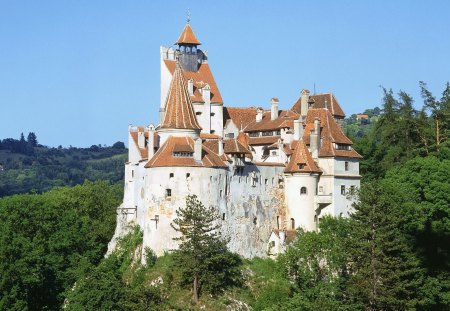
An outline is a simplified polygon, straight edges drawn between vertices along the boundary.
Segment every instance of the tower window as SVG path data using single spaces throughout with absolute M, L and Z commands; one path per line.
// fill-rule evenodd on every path
M 186 173 L 186 178 L 187 180 L 190 176 L 190 173 Z
M 291 223 L 291 229 L 294 230 L 295 228 L 295 222 L 294 218 L 292 218 L 290 219 Z
M 173 178 L 174 177 L 174 173 L 170 173 L 169 176 L 169 178 Z
M 307 188 L 305 187 L 301 187 L 300 192 L 301 195 L 306 195 L 307 193 Z
M 345 168 L 345 171 L 348 171 L 349 169 L 349 162 L 346 161 L 344 164 Z
M 172 194 L 171 189 L 166 189 L 166 198 L 171 198 Z
M 134 171 L 133 169 L 131 173 L 133 174 L 131 174 L 133 179 L 134 177 Z
M 226 219 L 226 215 L 224 212 L 222 215 L 222 220 L 225 220 Z
M 341 185 L 341 195 L 345 195 L 345 190 L 346 192 L 345 188 L 345 185 Z

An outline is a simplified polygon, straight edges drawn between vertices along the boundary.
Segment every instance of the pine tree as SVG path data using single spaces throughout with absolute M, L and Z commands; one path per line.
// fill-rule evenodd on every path
M 359 302 L 366 306 L 366 310 L 402 310 L 416 307 L 418 303 L 416 288 L 420 286 L 422 272 L 419 267 L 419 263 L 412 251 L 401 225 L 401 213 L 396 208 L 380 186 L 373 183 L 368 183 L 361 189 L 360 200 L 355 206 L 356 212 L 351 216 L 355 222 L 353 230 L 350 252 L 352 257 L 350 287 L 350 291 Z
M 219 220 L 220 218 L 213 207 L 206 207 L 199 201 L 195 195 L 189 195 L 186 199 L 186 207 L 179 208 L 176 212 L 177 217 L 170 225 L 182 235 L 173 239 L 180 242 L 179 248 L 174 254 L 175 261 L 180 268 L 186 282 L 192 283 L 193 299 L 198 304 L 201 287 L 211 290 L 209 291 L 214 292 L 226 286 L 237 284 L 238 279 L 240 260 L 238 256 L 229 252 L 226 247 L 227 241 L 222 239 L 218 230 L 220 227 Z
M 28 144 L 32 146 L 33 147 L 37 147 L 37 145 L 38 143 L 36 134 L 33 132 L 29 132 L 28 137 L 27 135 L 27 140 Z

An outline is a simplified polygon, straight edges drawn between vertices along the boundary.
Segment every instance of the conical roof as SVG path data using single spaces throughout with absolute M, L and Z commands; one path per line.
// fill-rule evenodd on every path
M 165 105 L 165 113 L 163 121 L 160 128 L 185 129 L 200 130 L 201 128 L 197 121 L 187 88 L 182 69 L 177 60 L 176 66 L 168 92 Z
M 182 32 L 180 36 L 175 44 L 181 45 L 179 44 L 184 44 L 201 45 L 200 41 L 197 39 L 189 23 L 187 23 Z

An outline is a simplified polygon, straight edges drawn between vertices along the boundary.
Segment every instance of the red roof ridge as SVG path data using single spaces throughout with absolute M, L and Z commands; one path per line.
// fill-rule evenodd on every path
M 193 31 L 192 28 L 189 23 L 187 23 L 184 28 L 177 41 L 175 44 L 181 45 L 179 44 L 184 44 L 201 45 L 200 41 L 198 40 Z
M 177 61 L 175 69 L 166 99 L 165 108 L 166 111 L 160 128 L 190 129 L 195 130 L 200 130 L 201 128 L 197 121 L 184 78 L 181 66 Z

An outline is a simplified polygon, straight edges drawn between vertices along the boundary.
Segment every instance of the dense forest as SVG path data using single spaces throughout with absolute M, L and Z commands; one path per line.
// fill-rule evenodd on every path
M 72 186 L 81 184 L 86 180 L 107 180 L 113 182 L 122 182 L 124 175 L 123 165 L 126 160 L 126 150 L 123 142 L 118 142 L 110 147 L 98 145 L 93 145 L 88 148 L 63 147 L 51 148 L 38 144 L 36 133 L 30 132 L 26 139 L 22 132 L 20 139 L 8 138 L 0 140 L 0 197 L 18 193 L 24 193 L 32 191 L 40 193 L 51 189 L 56 186 Z
M 418 111 L 407 93 L 383 89 L 383 103 L 371 118 L 359 127 L 355 120 L 346 120 L 345 129 L 355 142 L 354 146 L 364 157 L 361 163 L 362 185 L 356 196 L 355 212 L 348 218 L 323 218 L 318 232 L 305 232 L 300 230 L 286 252 L 275 260 L 257 258 L 245 260 L 227 250 L 225 240 L 215 234 L 215 214 L 194 197 L 188 197 L 186 207 L 179 210 L 172 227 L 182 233 L 180 249 L 156 258 L 150 249 L 142 249 L 142 232 L 136 227 L 120 240 L 115 252 L 103 259 L 108 242 L 114 231 L 116 206 L 121 202 L 121 187 L 102 182 L 89 182 L 73 187 L 56 188 L 48 192 L 16 195 L 0 199 L 0 310 L 55 310 L 63 308 L 70 310 L 358 310 L 450 310 L 450 304 L 450 128 L 450 86 L 448 82 L 441 96 L 437 97 L 430 93 L 424 83 L 420 83 L 424 105 Z M 147 259 L 140 263 L 141 254 Z

